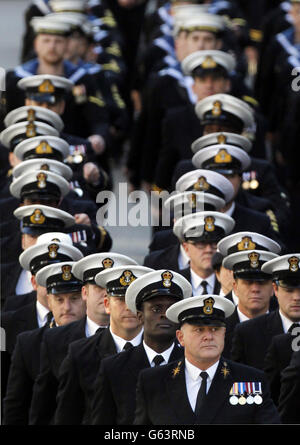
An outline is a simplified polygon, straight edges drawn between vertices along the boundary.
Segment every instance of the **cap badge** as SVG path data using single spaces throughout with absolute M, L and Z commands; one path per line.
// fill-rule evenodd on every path
M 243 237 L 241 241 L 237 244 L 237 247 L 238 251 L 251 250 L 255 249 L 256 248 L 256 244 L 253 242 L 251 237 Z
M 40 188 L 44 188 L 46 187 L 46 183 L 47 175 L 43 173 L 40 173 L 36 176 L 37 180 L 37 187 Z
M 174 378 L 180 373 L 180 369 L 181 367 L 182 361 L 179 361 L 177 365 L 173 370 L 172 373 L 172 377 Z
M 44 170 L 49 171 L 49 167 L 48 164 L 44 164 L 40 166 L 40 170 Z
M 202 177 L 199 177 L 196 183 L 194 184 L 193 189 L 197 191 L 206 191 L 211 187 L 204 176 L 200 176 Z
M 223 134 L 219 134 L 217 138 L 218 144 L 225 144 L 227 141 L 227 137 Z
M 214 161 L 217 163 L 231 163 L 232 161 L 232 156 L 228 153 L 226 149 L 221 149 L 214 158 Z
M 49 245 L 48 248 L 49 253 L 49 257 L 53 259 L 57 257 L 58 253 L 57 252 L 59 248 L 59 245 L 58 245 L 54 243 L 53 243 Z
M 35 153 L 38 154 L 51 154 L 53 153 L 53 149 L 52 148 L 47 142 L 48 141 L 41 141 L 41 142 L 35 149 Z
M 102 264 L 105 269 L 113 267 L 114 262 L 113 260 L 109 258 L 105 258 L 102 262 Z
M 120 279 L 120 284 L 123 286 L 129 286 L 136 278 L 132 272 L 133 271 L 127 270 L 125 270 L 121 276 Z
M 213 103 L 212 114 L 213 116 L 217 116 L 217 117 L 221 115 L 222 113 L 222 103 L 219 101 L 217 101 Z
M 27 112 L 27 120 L 30 121 L 34 121 L 35 119 L 35 110 L 33 109 L 28 109 Z
M 211 315 L 213 312 L 213 306 L 215 302 L 215 300 L 211 297 L 210 297 L 206 299 L 205 298 L 204 303 L 203 312 L 207 315 Z
M 54 85 L 52 83 L 49 79 L 46 79 L 39 85 L 38 90 L 41 93 L 54 93 L 55 89 Z
M 248 257 L 250 261 L 250 267 L 253 268 L 258 268 L 259 266 L 259 262 L 260 254 L 259 254 L 255 252 L 250 252 L 252 253 L 248 254 Z
M 294 257 L 290 257 L 288 260 L 290 267 L 289 265 L 289 270 L 292 272 L 297 272 L 299 269 L 299 261 L 298 257 L 292 256 Z
M 71 280 L 72 277 L 71 272 L 71 266 L 69 265 L 66 265 L 62 266 L 62 278 L 64 281 L 68 281 Z
M 34 224 L 44 224 L 45 220 L 46 220 L 45 216 L 44 216 L 42 211 L 36 208 L 30 217 L 30 222 L 32 222 Z
M 28 138 L 35 137 L 36 135 L 36 128 L 34 124 L 32 123 L 34 122 L 29 122 L 29 123 L 26 128 L 26 137 Z
M 208 216 L 204 218 L 205 224 L 205 230 L 208 232 L 213 232 L 215 229 L 215 224 L 214 226 L 215 218 L 211 216 Z
M 210 56 L 207 56 L 203 62 L 202 61 L 201 67 L 205 69 L 211 69 L 216 68 L 217 64 L 215 60 Z
M 171 287 L 172 283 L 171 282 L 173 278 L 173 274 L 169 271 L 166 271 L 161 274 L 161 275 L 163 282 L 162 281 L 163 286 L 168 288 Z
M 188 196 L 189 204 L 192 209 L 196 208 L 196 202 L 197 204 L 196 195 L 197 194 L 193 193 Z

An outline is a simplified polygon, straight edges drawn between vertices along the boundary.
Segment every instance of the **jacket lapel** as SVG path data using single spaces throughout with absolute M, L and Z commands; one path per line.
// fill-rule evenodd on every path
M 102 358 L 110 356 L 117 353 L 116 347 L 112 336 L 108 327 L 102 331 L 96 334 L 95 333 L 96 348 L 100 357 Z
M 276 335 L 284 333 L 281 318 L 279 314 L 279 310 L 274 311 L 270 312 L 269 317 L 267 317 L 267 330 L 271 337 L 275 336 Z
M 133 349 L 130 358 L 127 362 L 127 365 L 130 370 L 136 377 L 137 378 L 139 374 L 142 369 L 145 369 L 150 367 L 149 360 L 148 360 L 146 352 L 142 343 L 140 345 L 134 348 Z
M 215 283 L 213 291 L 213 294 L 218 295 L 219 295 L 220 291 L 220 284 L 216 277 L 215 278 Z
M 183 357 L 181 361 L 174 362 L 173 366 L 169 366 L 170 371 L 167 376 L 165 380 L 165 384 L 167 393 L 170 399 L 170 405 L 174 410 L 179 424 L 194 424 L 196 418 L 194 413 L 189 402 L 186 388 L 185 369 L 185 362 Z
M 170 362 L 181 360 L 179 359 L 184 358 L 184 348 L 176 341 L 173 349 L 170 356 L 168 364 L 169 363 L 172 363 Z

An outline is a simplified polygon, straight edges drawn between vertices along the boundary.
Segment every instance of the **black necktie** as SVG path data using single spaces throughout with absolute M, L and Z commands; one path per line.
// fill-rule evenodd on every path
M 155 365 L 155 367 L 159 366 L 164 360 L 165 359 L 161 356 L 163 355 L 156 355 L 153 359 L 152 361 Z
M 123 351 L 126 351 L 132 348 L 133 348 L 133 346 L 131 342 L 126 342 L 123 348 Z
M 197 416 L 203 406 L 206 396 L 206 386 L 208 375 L 208 373 L 204 371 L 203 370 L 200 374 L 202 380 L 200 388 L 198 392 L 195 409 L 195 415 Z
M 99 327 L 95 332 L 95 334 L 99 334 L 101 332 L 106 328 L 104 327 Z
M 288 330 L 288 333 L 292 333 L 293 329 L 297 327 L 300 327 L 300 323 L 293 323 Z
M 201 287 L 202 285 L 203 289 L 202 295 L 204 295 L 208 294 L 208 290 L 207 288 L 208 282 L 204 280 L 201 282 Z
M 45 324 L 46 327 L 50 327 L 51 322 L 53 318 L 53 315 L 51 311 L 49 312 L 48 312 L 47 316 L 47 320 Z

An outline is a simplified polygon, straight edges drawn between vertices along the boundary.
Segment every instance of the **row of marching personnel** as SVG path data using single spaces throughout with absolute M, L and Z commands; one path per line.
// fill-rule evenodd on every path
M 1 177 L 1 324 L 6 349 L 1 352 L 1 384 L 3 423 L 7 425 L 88 424 L 114 425 L 149 424 L 258 424 L 299 423 L 300 253 L 297 219 L 299 203 L 296 139 L 297 94 L 292 74 L 298 49 L 297 32 L 300 1 L 264 6 L 265 20 L 245 2 L 197 1 L 121 1 L 45 0 L 31 4 L 26 13 L 27 26 L 22 49 L 22 64 L 7 73 L 5 94 L 2 100 L 3 123 L 0 137 Z M 132 258 L 118 253 L 107 228 L 99 225 L 97 194 L 113 187 L 112 168 L 115 162 L 125 166 L 131 188 L 174 192 L 162 205 L 160 226 L 156 228 L 142 267 Z M 171 213 L 170 224 L 164 224 L 164 211 Z

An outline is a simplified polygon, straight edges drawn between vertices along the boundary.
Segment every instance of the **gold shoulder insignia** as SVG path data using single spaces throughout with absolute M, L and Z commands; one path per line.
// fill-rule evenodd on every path
M 227 376 L 230 374 L 230 371 L 228 367 L 227 362 L 224 362 L 224 366 L 222 367 L 221 372 L 226 380 Z
M 182 362 L 183 361 L 179 361 L 177 365 L 172 371 L 172 377 L 174 378 L 179 374 Z

